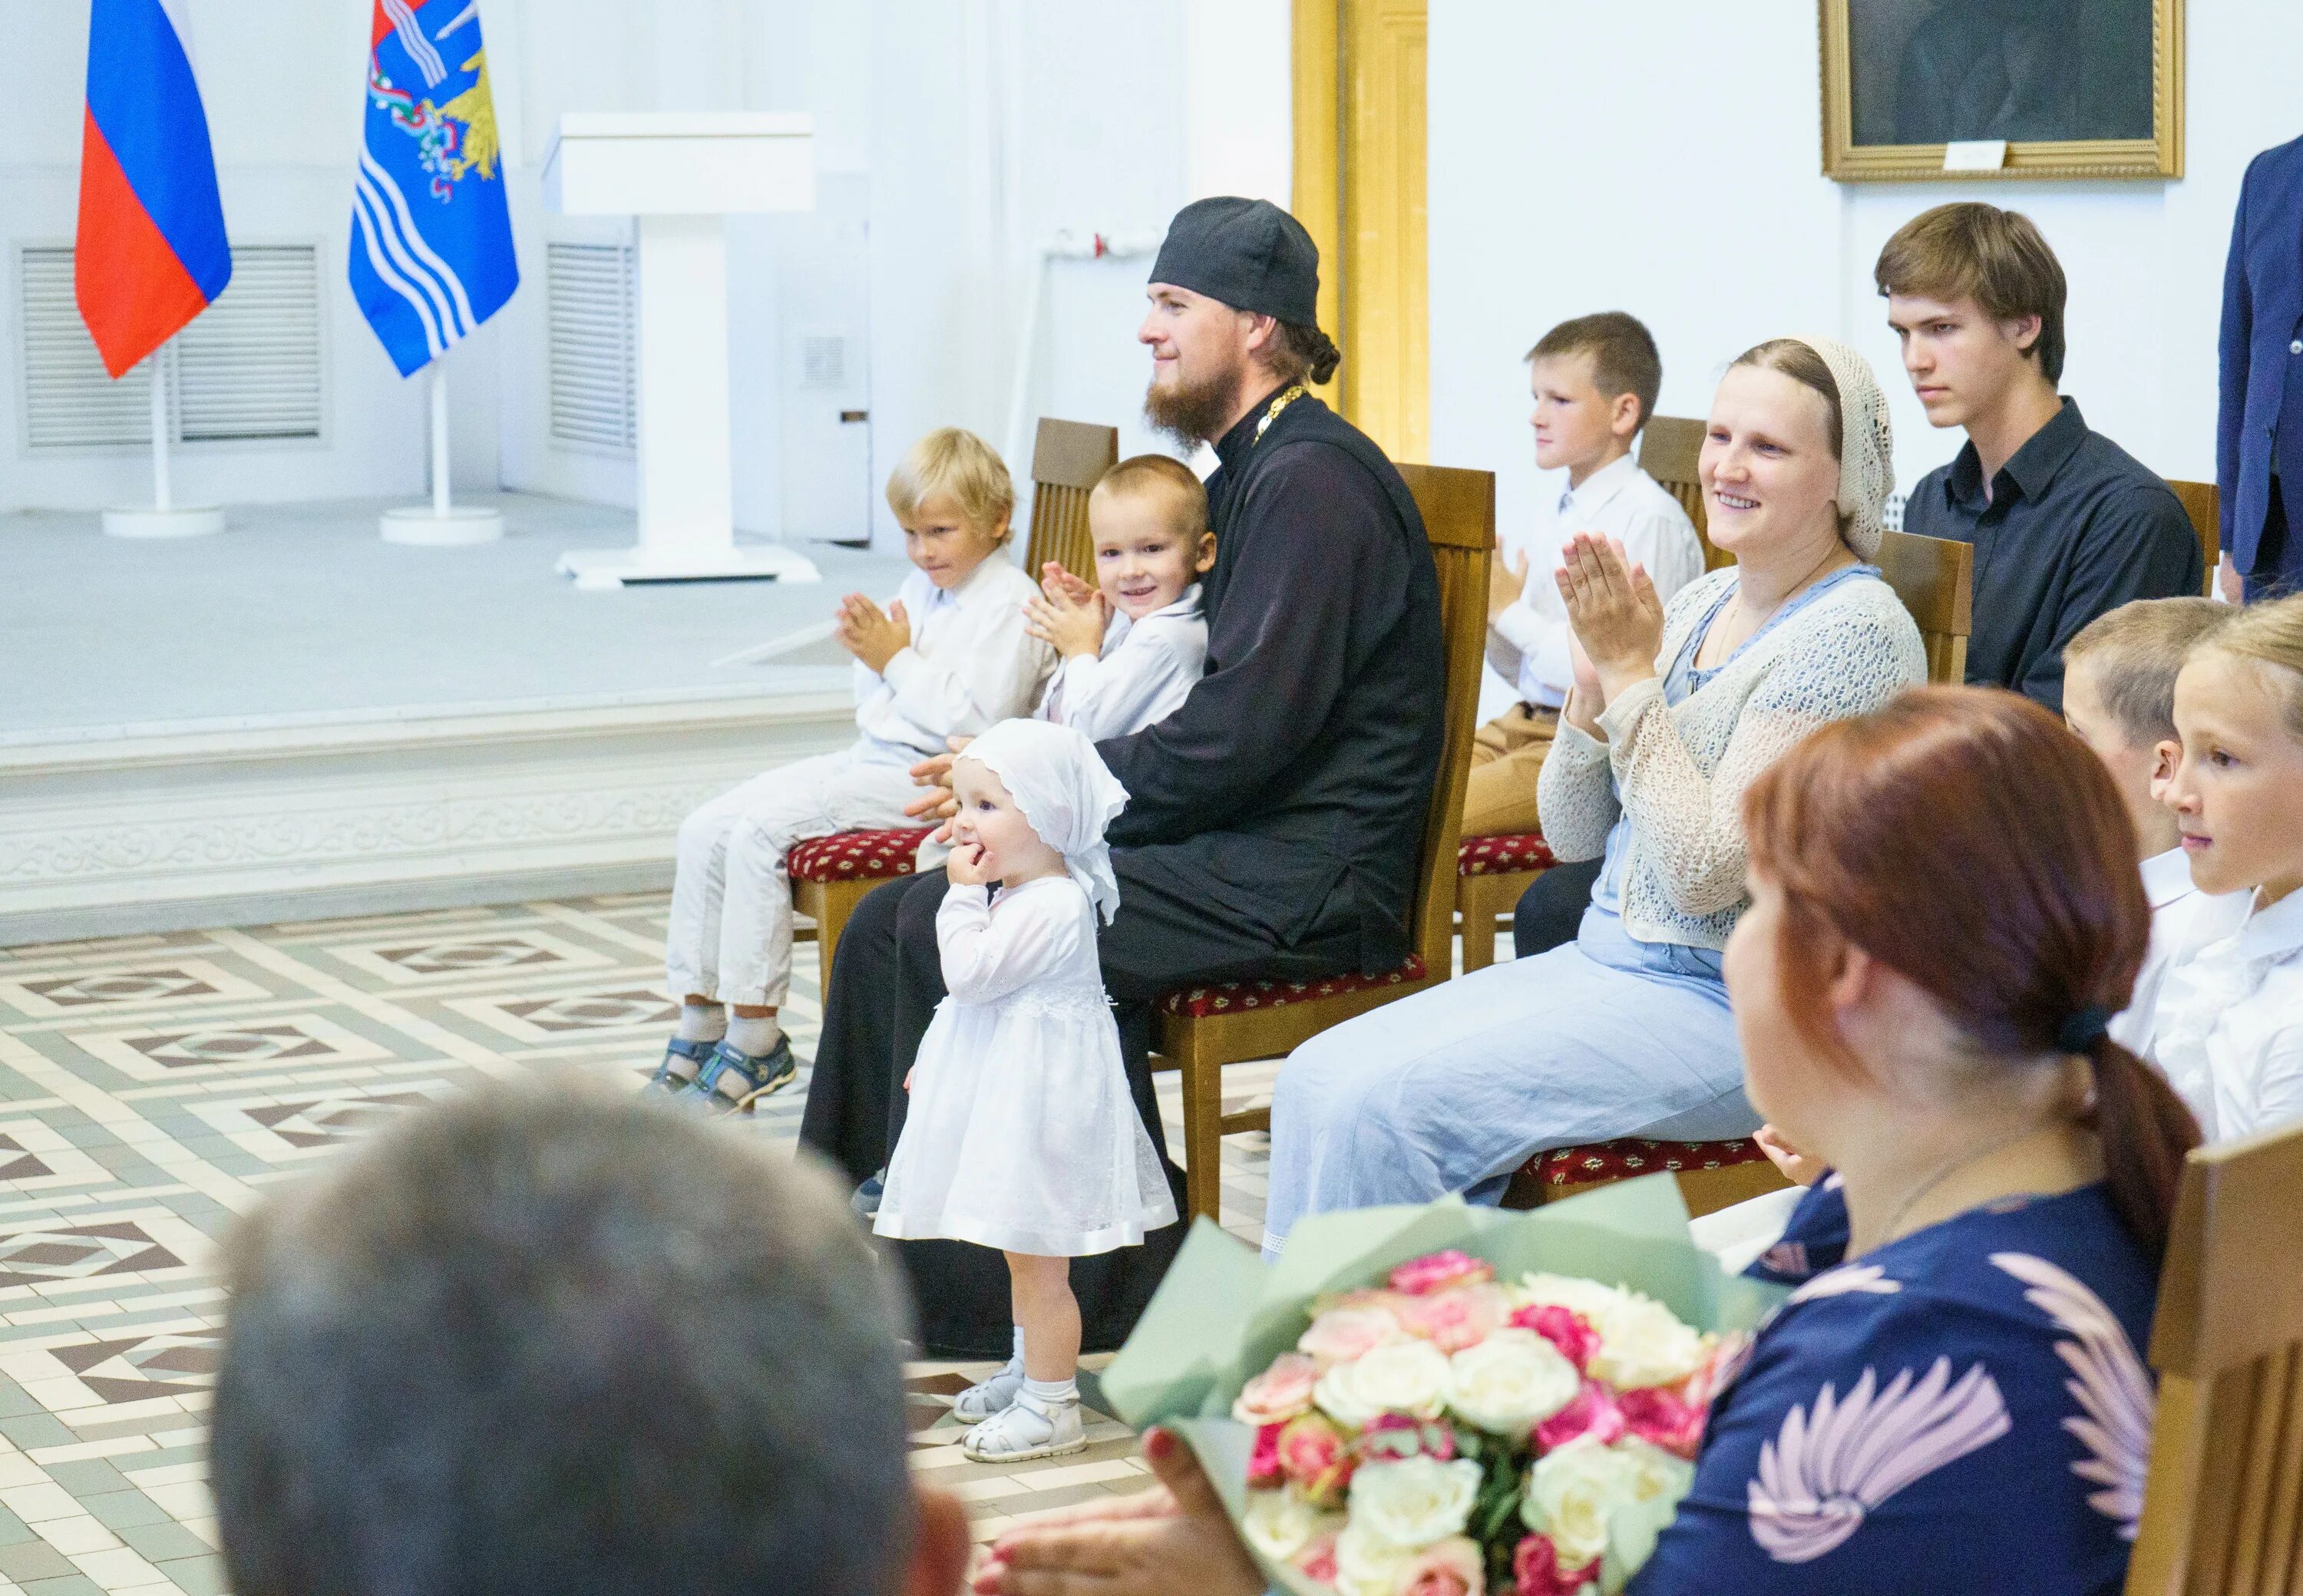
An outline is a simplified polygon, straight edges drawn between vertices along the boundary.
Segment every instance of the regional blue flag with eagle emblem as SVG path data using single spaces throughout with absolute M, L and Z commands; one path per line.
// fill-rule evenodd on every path
M 519 283 L 477 0 L 375 0 L 364 137 L 356 190 L 348 276 L 360 308 L 403 376 L 426 366 L 508 301 Z

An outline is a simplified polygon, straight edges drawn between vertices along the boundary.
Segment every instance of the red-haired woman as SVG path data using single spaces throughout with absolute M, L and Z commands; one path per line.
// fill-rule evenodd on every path
M 1752 904 L 1733 933 L 1725 965 L 1753 1102 L 1789 1139 L 1835 1171 L 1809 1194 L 1773 1266 L 1803 1280 L 1716 1401 L 1688 1499 L 1629 1590 L 1636 1596 L 2020 1589 L 2053 1596 L 2117 1591 L 2139 1509 L 2154 1395 L 2142 1359 L 2177 1173 L 2197 1127 L 2162 1079 L 2107 1037 L 2144 956 L 2149 922 L 2120 799 L 2100 764 L 2046 712 L 2010 693 L 1956 688 L 1912 690 L 1876 714 L 1818 729 L 1759 779 L 1745 796 Z M 1146 1448 L 1172 1491 L 1003 1539 L 978 1589 L 1048 1596 L 1092 1590 L 1103 1596 L 1242 1596 L 1262 1586 L 1177 1443 L 1156 1435 Z

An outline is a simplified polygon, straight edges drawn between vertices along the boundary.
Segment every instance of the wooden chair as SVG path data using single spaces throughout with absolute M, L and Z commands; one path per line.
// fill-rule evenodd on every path
M 1553 1149 L 1537 1154 L 1515 1174 L 1506 1204 L 1531 1207 L 1616 1180 L 1665 1170 L 1677 1176 L 1691 1212 L 1701 1214 L 1784 1185 L 1783 1178 L 1756 1144 L 1747 1138 L 1695 1143 L 1626 1138 Z M 1965 658 L 1971 625 L 1972 547 L 1965 543 L 1891 531 L 1885 534 L 1877 563 L 1919 628 L 1926 651 L 1930 682 L 1956 683 L 1964 680 Z
M 1885 533 L 1877 563 L 1919 628 L 1926 651 L 1929 683 L 1957 684 L 1965 680 L 1966 654 L 1972 627 L 1973 548 L 1970 544 L 1894 531 Z
M 1039 423 L 1033 465 L 1033 491 L 1025 570 L 1036 576 L 1042 563 L 1053 560 L 1091 584 L 1095 579 L 1086 511 L 1090 489 L 1118 459 L 1118 428 L 1044 418 Z M 933 827 L 902 827 L 848 832 L 803 841 L 787 855 L 795 908 L 815 921 L 822 994 L 829 994 L 835 949 L 846 922 L 864 896 L 882 882 L 914 873 L 915 849 Z
M 2160 1381 L 2141 1519 L 2125 1587 L 2128 1596 L 2261 1596 L 2303 1592 L 2303 1229 L 2293 1219 L 2299 1192 L 2303 1194 L 2303 1125 L 2193 1152 L 2184 1169 L 2148 1350 Z
M 1188 1205 L 1193 1213 L 1220 1218 L 1220 1142 L 1223 1136 L 1270 1128 L 1269 1107 L 1226 1113 L 1222 1102 L 1222 1070 L 1226 1065 L 1282 1056 L 1327 1028 L 1447 979 L 1451 970 L 1456 854 L 1483 655 L 1487 585 L 1495 537 L 1494 476 L 1481 471 L 1403 464 L 1398 467 L 1421 513 L 1437 569 L 1445 656 L 1445 726 L 1437 782 L 1421 837 L 1418 882 L 1409 925 L 1413 952 L 1400 969 L 1376 975 L 1346 975 L 1313 982 L 1259 981 L 1184 989 L 1166 995 L 1154 1015 L 1154 1068 L 1182 1070 Z
M 1657 416 L 1649 420 L 1642 430 L 1638 465 L 1676 499 L 1693 524 L 1703 552 L 1707 572 L 1734 563 L 1734 556 L 1715 547 L 1708 537 L 1708 514 L 1699 474 L 1700 453 L 1707 431 L 1707 422 L 1695 418 Z
M 2204 596 L 2214 596 L 2217 568 L 2220 561 L 2220 494 L 2216 483 L 2170 480 L 2168 484 L 2181 503 L 2201 548 L 2205 568 Z

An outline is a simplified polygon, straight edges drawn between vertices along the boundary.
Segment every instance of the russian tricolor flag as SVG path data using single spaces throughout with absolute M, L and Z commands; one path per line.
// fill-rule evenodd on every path
M 92 0 L 75 270 L 77 304 L 111 376 L 118 379 L 214 301 L 229 283 L 232 268 L 207 121 L 185 43 L 184 0 Z

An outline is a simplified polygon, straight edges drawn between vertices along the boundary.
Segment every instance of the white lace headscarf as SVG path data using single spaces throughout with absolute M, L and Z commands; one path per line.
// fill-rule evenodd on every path
M 1037 835 L 1062 856 L 1069 874 L 1088 896 L 1103 921 L 1109 924 L 1120 899 L 1104 838 L 1105 828 L 1125 807 L 1129 795 L 1104 764 L 1092 742 L 1076 729 L 1041 721 L 1014 719 L 1001 722 L 969 743 L 960 756 L 983 764 L 999 777 Z
M 1818 335 L 1797 335 L 1792 340 L 1809 347 L 1826 364 L 1836 384 L 1843 423 L 1840 485 L 1835 498 L 1843 518 L 1843 536 L 1855 554 L 1867 562 L 1877 560 L 1884 534 L 1883 509 L 1894 487 L 1892 430 L 1886 401 L 1869 362 L 1857 351 L 1834 339 Z

